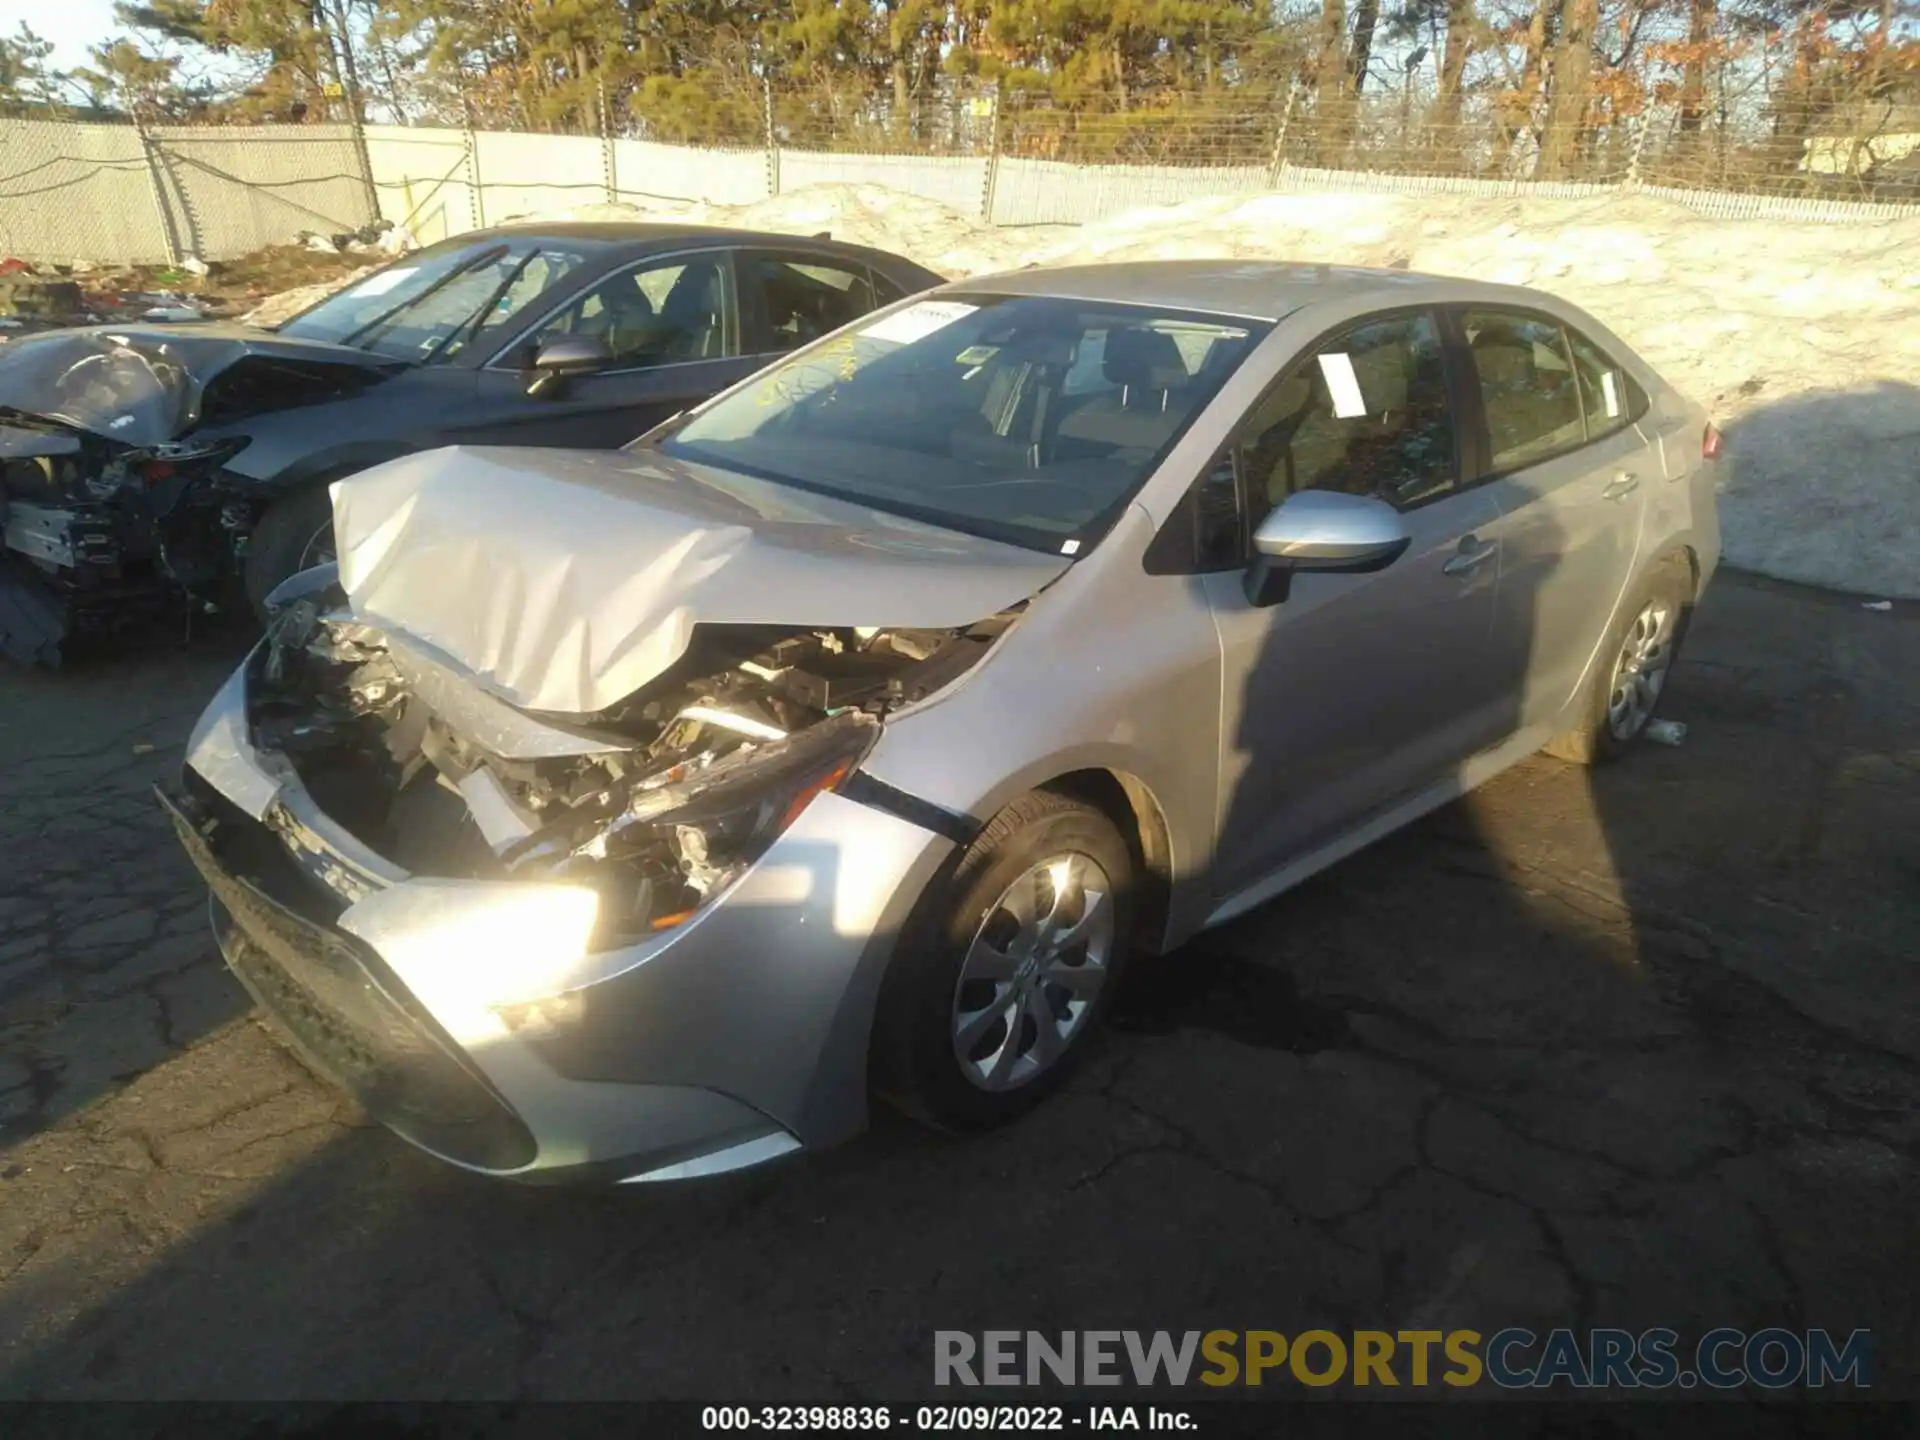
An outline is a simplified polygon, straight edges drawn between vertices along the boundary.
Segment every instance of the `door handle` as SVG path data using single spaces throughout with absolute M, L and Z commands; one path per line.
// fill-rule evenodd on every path
M 1476 535 L 1469 535 L 1463 538 L 1455 555 L 1448 559 L 1442 566 L 1443 573 L 1452 576 L 1469 575 L 1497 552 L 1498 544 L 1481 542 Z
M 1637 489 L 1640 483 L 1637 475 L 1629 472 L 1620 472 L 1602 489 L 1602 498 L 1613 501 L 1620 501 Z

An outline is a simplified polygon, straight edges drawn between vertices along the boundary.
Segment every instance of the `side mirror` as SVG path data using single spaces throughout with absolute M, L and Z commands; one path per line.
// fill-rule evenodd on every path
M 1395 561 L 1411 544 L 1411 535 L 1401 514 L 1384 500 L 1339 492 L 1307 490 L 1288 497 L 1265 518 L 1252 538 L 1255 556 L 1245 575 L 1248 602 L 1260 607 L 1285 601 L 1293 574 L 1298 572 L 1363 573 L 1380 570 Z
M 542 344 L 532 360 L 533 375 L 527 386 L 527 394 L 537 396 L 556 393 L 570 377 L 605 368 L 612 360 L 612 354 L 605 340 L 596 336 L 563 336 L 554 337 Z

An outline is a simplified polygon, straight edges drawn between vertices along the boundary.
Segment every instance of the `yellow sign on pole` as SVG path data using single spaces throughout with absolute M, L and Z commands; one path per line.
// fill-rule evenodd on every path
M 323 95 L 327 98 L 342 98 L 344 94 L 343 86 L 339 82 L 327 81 L 322 85 Z
M 990 96 L 976 96 L 969 99 L 969 113 L 975 118 L 985 118 L 992 114 L 994 107 L 994 98 Z

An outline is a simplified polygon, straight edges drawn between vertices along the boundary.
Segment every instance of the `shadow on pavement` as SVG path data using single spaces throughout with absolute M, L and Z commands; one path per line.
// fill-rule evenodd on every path
M 174 636 L 127 640 L 52 670 L 0 664 L 0 902 L 0 1144 L 12 1143 L 91 1104 L 245 1011 L 206 933 L 204 895 L 151 795 L 152 784 L 178 774 L 188 733 L 208 697 L 252 641 L 237 624 L 198 635 L 188 644 Z

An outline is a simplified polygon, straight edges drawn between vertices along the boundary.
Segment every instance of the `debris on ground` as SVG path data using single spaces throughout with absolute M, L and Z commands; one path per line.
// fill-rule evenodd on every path
M 149 297 L 154 302 L 142 312 L 140 318 L 147 321 L 166 322 L 184 322 L 206 319 L 206 310 L 186 297 L 174 294 L 162 294 Z
M 77 260 L 69 264 L 33 263 L 0 256 L 0 343 L 14 335 L 75 325 L 135 321 L 171 323 L 234 319 L 253 324 L 277 324 L 393 255 L 412 247 L 414 238 L 400 227 L 384 226 L 345 236 L 351 249 L 321 253 L 299 244 L 272 246 L 231 261 L 206 261 L 190 255 L 175 265 L 114 265 Z
M 1686 723 L 1656 718 L 1647 722 L 1642 733 L 1648 741 L 1664 745 L 1677 747 L 1684 743 L 1688 729 Z
M 418 242 L 407 228 L 385 220 L 377 220 L 355 231 L 326 234 L 305 230 L 296 237 L 296 242 L 306 250 L 318 254 L 397 255 L 418 247 Z
M 29 270 L 8 268 L 0 271 L 0 315 L 26 320 L 77 322 L 83 311 L 82 291 L 77 281 L 55 278 L 44 278 Z

